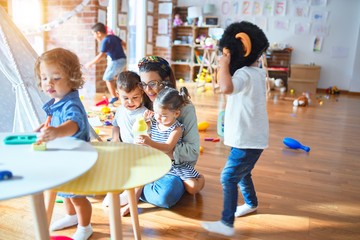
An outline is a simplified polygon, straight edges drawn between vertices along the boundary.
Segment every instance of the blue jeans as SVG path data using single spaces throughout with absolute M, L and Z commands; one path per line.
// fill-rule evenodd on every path
M 151 183 L 144 186 L 142 194 L 140 200 L 147 202 L 162 208 L 169 208 L 175 205 L 180 199 L 185 192 L 185 188 L 183 182 L 180 177 L 168 174 L 167 174 L 156 181 Z
M 223 189 L 223 206 L 222 217 L 221 221 L 226 225 L 233 228 L 234 218 L 234 213 L 235 213 L 238 201 L 238 184 L 246 204 L 252 207 L 257 207 L 258 203 L 256 194 L 251 175 L 251 172 L 264 149 L 241 149 L 232 147 L 226 164 L 222 172 L 221 177 L 221 181 Z

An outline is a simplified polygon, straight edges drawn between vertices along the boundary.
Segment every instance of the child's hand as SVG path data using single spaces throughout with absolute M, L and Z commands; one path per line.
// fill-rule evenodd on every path
M 135 143 L 141 145 L 149 145 L 152 140 L 151 139 L 148 135 L 139 135 L 135 140 L 134 138 Z
M 154 112 L 150 110 L 146 110 L 143 114 L 143 116 L 146 122 L 149 122 L 152 117 L 154 116 Z
M 43 142 L 45 142 L 56 139 L 58 135 L 58 129 L 54 127 L 48 126 L 50 127 L 43 127 L 40 132 L 40 133 L 37 137 L 38 141 Z
M 219 62 L 219 66 L 220 68 L 224 67 L 228 67 L 230 63 L 231 55 L 229 49 L 225 48 L 223 50 L 223 54 L 220 59 Z
M 40 126 L 33 130 L 33 132 L 40 132 L 41 130 L 45 125 L 45 123 L 42 123 Z

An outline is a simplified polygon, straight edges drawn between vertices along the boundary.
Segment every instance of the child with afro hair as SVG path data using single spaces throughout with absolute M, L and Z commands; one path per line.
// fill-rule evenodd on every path
M 268 136 L 269 128 L 266 103 L 265 71 L 259 67 L 259 59 L 269 45 L 267 38 L 261 29 L 257 26 L 249 22 L 242 21 L 233 23 L 226 28 L 222 37 L 219 43 L 220 49 L 223 54 L 219 61 L 218 81 L 221 92 L 227 95 L 227 102 L 225 111 L 224 130 L 224 144 L 230 147 L 230 153 L 224 168 L 221 174 L 221 181 L 223 189 L 223 208 L 221 220 L 213 222 L 201 222 L 202 226 L 208 231 L 232 237 L 235 233 L 234 226 L 235 217 L 243 216 L 257 210 L 258 203 L 251 172 L 264 149 L 268 147 Z M 238 202 L 238 187 L 239 187 L 245 202 L 242 206 L 237 206 Z

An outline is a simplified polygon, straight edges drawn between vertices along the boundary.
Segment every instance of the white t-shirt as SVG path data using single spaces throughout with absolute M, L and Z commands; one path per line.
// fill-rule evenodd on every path
M 257 67 L 244 67 L 237 70 L 232 77 L 232 81 L 234 89 L 232 93 L 227 96 L 227 101 L 224 122 L 224 144 L 233 147 L 239 148 L 262 149 L 268 147 L 269 127 L 266 100 L 265 75 L 265 71 Z
M 139 115 L 143 116 L 143 113 L 148 109 L 144 106 L 143 106 L 134 110 L 129 110 L 124 107 L 124 106 L 120 105 L 117 109 L 112 123 L 114 127 L 115 126 L 118 126 L 120 129 L 120 135 L 123 142 L 128 143 L 133 143 L 134 141 L 132 130 L 132 127 L 136 120 L 136 117 Z

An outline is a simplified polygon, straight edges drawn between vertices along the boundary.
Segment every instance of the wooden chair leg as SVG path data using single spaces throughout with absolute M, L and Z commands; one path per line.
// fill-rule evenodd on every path
M 47 221 L 48 225 L 50 225 L 53 212 L 56 196 L 57 192 L 56 192 L 49 190 L 44 192 L 44 197 L 46 213 L 47 217 Z
M 126 191 L 128 192 L 130 211 L 133 228 L 134 236 L 136 240 L 141 240 L 141 233 L 139 223 L 138 213 L 137 204 L 137 200 L 135 194 L 135 189 L 130 189 Z
M 122 226 L 121 221 L 120 206 L 119 193 L 108 193 L 110 202 L 109 203 L 110 210 L 109 214 L 110 230 L 111 235 L 111 239 L 116 240 L 121 240 L 122 238 Z

